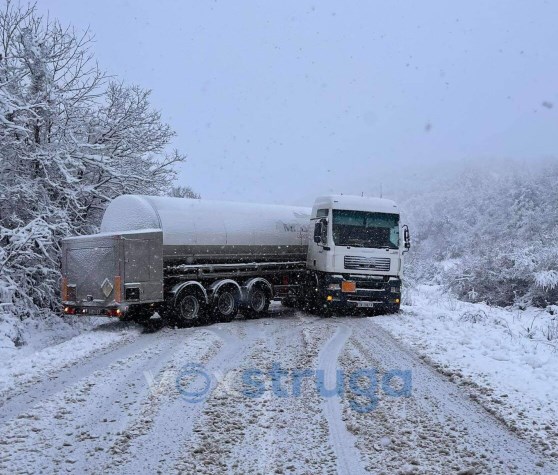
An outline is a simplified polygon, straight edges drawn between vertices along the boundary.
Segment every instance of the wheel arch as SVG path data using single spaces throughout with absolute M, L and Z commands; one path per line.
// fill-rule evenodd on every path
M 209 299 L 208 294 L 206 290 L 200 282 L 196 281 L 186 281 L 188 282 L 183 282 L 175 285 L 171 291 L 171 295 L 173 296 L 173 300 L 176 300 L 179 295 L 180 295 L 182 291 L 189 287 L 193 287 L 201 293 L 203 297 L 205 305 L 209 304 Z
M 238 297 L 241 301 L 243 296 L 241 287 L 235 280 L 231 279 L 223 279 L 212 283 L 208 288 L 209 292 L 208 295 L 210 300 L 214 300 L 219 293 L 220 289 L 224 287 L 230 287 L 228 286 L 234 287 Z
M 249 280 L 245 283 L 243 287 L 244 291 L 244 300 L 247 300 L 248 296 L 254 287 L 262 287 L 269 292 L 269 298 L 272 299 L 274 295 L 273 287 L 271 283 L 267 279 L 260 277 L 256 277 Z

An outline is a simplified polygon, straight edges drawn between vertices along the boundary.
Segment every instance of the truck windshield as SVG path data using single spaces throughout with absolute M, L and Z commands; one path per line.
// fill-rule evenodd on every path
M 399 214 L 394 214 L 345 210 L 333 210 L 333 239 L 336 245 L 373 248 L 386 248 L 397 249 L 399 245 Z

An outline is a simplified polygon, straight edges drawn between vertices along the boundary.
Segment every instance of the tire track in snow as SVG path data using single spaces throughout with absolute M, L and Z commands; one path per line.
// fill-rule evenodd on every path
M 114 326 L 107 327 L 97 328 L 74 337 L 21 358 L 17 358 L 13 361 L 7 361 L 5 366 L 0 369 L 0 379 L 2 383 L 0 387 L 0 405 L 4 405 L 10 400 L 27 391 L 37 385 L 45 382 L 63 372 L 74 367 L 82 362 L 113 351 L 118 348 L 132 343 L 140 337 L 140 327 L 127 328 L 118 332 L 111 332 Z
M 159 344 L 161 340 L 169 338 L 171 331 L 163 331 L 158 333 L 139 335 L 133 335 L 112 343 L 108 346 L 97 349 L 83 358 L 79 358 L 55 370 L 46 371 L 35 379 L 20 386 L 17 391 L 11 392 L 0 406 L 0 425 L 16 417 L 21 413 L 26 411 L 43 401 L 88 377 L 95 372 L 107 368 L 116 361 L 124 359 L 144 350 L 148 347 Z
M 329 427 L 330 441 L 337 458 L 337 469 L 339 474 L 357 475 L 367 473 L 362 464 L 360 453 L 355 444 L 356 440 L 353 434 L 348 431 L 344 421 L 341 400 L 339 396 L 325 398 L 323 405 L 323 409 L 327 419 Z M 352 332 L 349 327 L 343 324 L 338 324 L 336 332 L 320 351 L 318 359 L 318 369 L 324 370 L 325 387 L 329 389 L 335 387 L 338 367 L 338 358 Z
M 360 447 L 379 449 L 364 442 L 371 437 L 379 441 L 383 437 L 392 437 L 396 428 L 403 432 L 386 447 L 380 447 L 378 453 L 370 452 L 372 459 L 383 453 L 379 461 L 383 464 L 391 450 L 397 449 L 392 461 L 410 469 L 409 461 L 415 460 L 414 470 L 438 471 L 442 466 L 457 472 L 471 470 L 473 465 L 483 473 L 545 474 L 558 473 L 558 467 L 551 460 L 545 460 L 527 443 L 519 438 L 500 422 L 467 396 L 460 388 L 423 361 L 411 350 L 396 340 L 386 331 L 370 319 L 346 318 L 345 323 L 354 330 L 351 342 L 358 355 L 364 356 L 364 364 L 382 371 L 397 369 L 410 369 L 412 373 L 412 396 L 408 398 L 381 398 L 378 409 L 369 416 L 349 414 L 353 424 L 360 429 Z M 386 415 L 383 434 L 381 427 L 381 415 Z
M 174 362 L 173 372 L 174 376 L 161 390 L 160 394 L 156 395 L 146 408 L 149 414 L 144 418 L 146 423 L 131 429 L 127 435 L 132 435 L 116 463 L 105 466 L 104 473 L 133 474 L 145 472 L 154 473 L 170 473 L 182 454 L 182 448 L 185 442 L 191 435 L 194 425 L 205 405 L 205 400 L 195 403 L 185 401 L 176 389 L 174 382 L 180 368 L 183 364 L 192 362 L 202 364 L 204 372 L 210 377 L 210 386 L 205 398 L 210 396 L 219 383 L 219 376 L 237 364 L 252 341 L 251 337 L 245 338 L 242 329 L 242 322 L 225 323 L 203 328 L 209 333 L 220 340 L 220 348 L 200 358 L 201 354 L 193 358 L 186 353 Z M 119 450 L 123 447 L 116 443 L 113 448 Z
M 296 398 L 293 394 L 293 380 L 285 374 L 278 383 L 290 395 L 278 396 L 272 388 L 272 377 L 268 372 L 274 363 L 288 372 L 293 369 L 316 368 L 319 350 L 335 331 L 330 325 L 324 324 L 322 319 L 292 311 L 283 317 L 244 323 L 248 334 L 256 333 L 257 338 L 246 346 L 247 352 L 237 367 L 227 375 L 231 377 L 228 385 L 219 387 L 206 402 L 203 410 L 196 422 L 191 437 L 182 451 L 182 459 L 174 469 L 179 473 L 197 473 L 209 475 L 235 473 L 269 474 L 295 473 L 306 475 L 320 473 L 332 475 L 336 473 L 335 453 L 329 443 L 328 424 L 321 406 L 322 400 L 315 390 L 313 380 L 305 380 L 300 388 L 301 392 Z M 259 397 L 248 397 L 243 389 L 242 375 L 245 370 L 257 369 L 263 371 L 262 380 L 266 389 Z
M 126 348 L 127 356 L 117 359 L 112 354 L 111 363 L 55 393 L 27 411 L 20 414 L 0 429 L 0 444 L 8 443 L 12 448 L 10 456 L 0 463 L 0 468 L 13 471 L 42 468 L 47 471 L 69 470 L 84 473 L 95 471 L 102 462 L 110 456 L 105 449 L 137 414 L 137 409 L 149 391 L 144 375 L 146 368 L 157 373 L 172 356 L 184 334 L 182 332 L 146 338 L 141 345 Z

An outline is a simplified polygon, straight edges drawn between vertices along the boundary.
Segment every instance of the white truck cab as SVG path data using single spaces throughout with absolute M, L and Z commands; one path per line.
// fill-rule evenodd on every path
M 324 305 L 330 307 L 384 307 L 389 311 L 397 311 L 400 306 L 402 266 L 403 255 L 410 247 L 408 227 L 400 225 L 400 214 L 396 203 L 387 199 L 340 195 L 318 197 L 313 206 L 311 215 L 313 238 L 309 238 L 309 245 L 307 257 L 307 268 L 314 271 L 317 277 L 318 299 Z

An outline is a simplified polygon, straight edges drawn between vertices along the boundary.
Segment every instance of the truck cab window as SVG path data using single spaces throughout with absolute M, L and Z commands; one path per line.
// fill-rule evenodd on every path
M 384 248 L 397 249 L 399 245 L 399 215 L 395 214 L 346 210 L 333 210 L 333 240 L 336 245 L 373 248 Z

